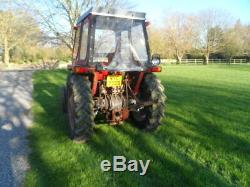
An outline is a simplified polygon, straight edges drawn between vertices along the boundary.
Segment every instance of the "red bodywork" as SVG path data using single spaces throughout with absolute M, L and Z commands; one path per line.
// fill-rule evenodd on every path
M 84 74 L 89 73 L 94 75 L 93 78 L 92 89 L 92 93 L 94 97 L 96 95 L 97 89 L 98 81 L 101 81 L 105 79 L 109 75 L 109 71 L 105 70 L 99 71 L 98 72 L 95 68 L 83 67 L 69 65 L 68 67 L 70 70 L 71 68 L 73 72 L 77 74 Z M 139 71 L 139 75 L 133 91 L 134 91 L 135 95 L 137 95 L 138 94 L 140 90 L 140 86 L 143 80 L 145 72 L 140 72 Z M 156 66 L 149 68 L 146 72 L 161 72 L 161 67 L 159 66 Z M 119 72 L 118 73 L 119 75 Z

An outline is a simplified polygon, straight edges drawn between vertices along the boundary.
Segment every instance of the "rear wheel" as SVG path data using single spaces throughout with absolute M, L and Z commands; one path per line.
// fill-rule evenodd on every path
M 141 86 L 141 89 L 139 95 L 139 99 L 142 101 L 153 101 L 154 105 L 145 107 L 144 108 L 137 112 L 132 112 L 132 116 L 135 121 L 139 126 L 147 131 L 151 131 L 156 130 L 161 123 L 161 121 L 164 116 L 165 107 L 165 103 L 166 97 L 164 93 L 164 88 L 159 79 L 153 74 L 146 74 Z
M 65 86 L 63 86 L 62 88 L 61 86 L 60 92 L 61 96 L 61 100 L 62 110 L 64 113 L 67 113 L 67 90 Z
M 94 120 L 93 103 L 91 87 L 91 84 L 87 77 L 82 76 L 74 74 L 71 74 L 68 79 L 67 88 L 68 86 L 67 93 L 67 104 L 69 121 L 70 135 L 71 139 L 78 141 L 86 141 L 92 136 L 93 132 Z

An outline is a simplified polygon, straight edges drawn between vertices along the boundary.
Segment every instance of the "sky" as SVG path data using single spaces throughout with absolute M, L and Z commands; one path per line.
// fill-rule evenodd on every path
M 160 25 L 163 23 L 163 19 L 168 13 L 172 12 L 195 13 L 199 12 L 206 9 L 212 9 L 221 10 L 231 18 L 234 20 L 240 19 L 242 23 L 246 24 L 250 24 L 250 0 L 131 0 L 132 4 L 135 5 L 134 10 L 148 13 L 147 14 L 147 19 L 155 25 Z

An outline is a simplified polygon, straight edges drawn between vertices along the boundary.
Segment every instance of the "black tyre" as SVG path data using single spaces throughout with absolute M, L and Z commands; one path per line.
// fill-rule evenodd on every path
M 79 75 L 71 74 L 68 79 L 67 88 L 68 86 L 67 93 L 68 98 L 67 100 L 67 104 L 69 121 L 70 135 L 71 139 L 78 141 L 86 141 L 92 136 L 93 132 L 94 121 L 93 102 L 92 96 L 91 83 L 88 79 L 88 77 L 81 76 Z
M 62 107 L 62 111 L 65 113 L 67 113 L 67 90 L 65 86 L 64 86 L 60 88 L 61 100 L 62 104 L 61 102 Z
M 162 118 L 164 117 L 165 107 L 165 103 L 166 97 L 164 93 L 164 87 L 161 83 L 160 81 L 154 74 L 150 73 L 151 74 L 146 74 L 141 86 L 140 94 L 139 95 L 139 99 L 142 101 L 153 101 L 154 103 L 153 105 L 145 107 L 139 111 L 137 112 L 132 112 L 132 116 L 135 121 L 139 126 L 147 131 L 152 131 L 156 130 L 161 123 Z

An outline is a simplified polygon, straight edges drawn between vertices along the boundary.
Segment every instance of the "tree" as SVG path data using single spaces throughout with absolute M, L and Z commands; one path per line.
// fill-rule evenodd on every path
M 20 46 L 26 44 L 30 44 L 39 36 L 40 30 L 37 23 L 36 22 L 33 18 L 32 16 L 27 13 L 17 9 L 13 10 L 12 10 L 10 6 L 7 10 L 4 10 L 0 11 L 0 46 L 3 48 L 4 52 L 4 63 L 9 64 L 10 58 L 10 50 L 19 45 Z
M 227 29 L 225 33 L 223 35 L 223 42 L 221 50 L 222 54 L 228 59 L 230 60 L 233 57 L 237 55 L 243 55 L 244 51 L 244 31 L 243 27 L 244 28 L 241 24 L 239 20 L 238 20 L 233 28 L 231 28 Z
M 200 33 L 199 35 L 200 47 L 199 47 L 205 58 L 204 64 L 208 64 L 209 60 L 210 54 L 217 52 L 221 49 L 221 45 L 223 37 L 223 30 L 222 28 L 226 22 L 225 21 L 225 15 L 222 13 L 220 13 L 215 10 L 207 10 L 202 12 L 201 12 L 199 16 L 199 28 Z
M 250 25 L 245 25 L 247 26 L 244 26 L 242 30 L 242 34 L 241 37 L 242 35 L 243 45 L 243 55 L 248 56 L 249 59 L 250 55 Z
M 30 0 L 30 3 L 24 2 L 20 3 L 23 7 L 27 7 L 33 10 L 39 17 L 45 29 L 52 37 L 56 37 L 59 41 L 66 45 L 71 51 L 73 50 L 74 32 L 74 27 L 77 21 L 77 20 L 86 9 L 91 6 L 103 6 L 108 8 L 115 7 L 130 7 L 129 3 L 124 0 L 52 0 L 54 1 L 48 0 L 39 0 L 41 1 Z
M 168 47 L 166 41 L 165 43 L 162 29 L 155 28 L 150 26 L 149 30 L 148 28 L 149 34 L 149 41 L 151 52 L 152 54 L 156 53 L 161 55 L 161 57 L 166 58 L 171 58 L 172 56 L 172 50 Z
M 225 33 L 223 37 L 223 47 L 221 48 L 221 52 L 225 58 L 226 57 L 229 60 L 233 57 L 240 54 L 240 53 L 242 49 L 243 44 L 241 40 L 238 36 L 238 33 L 235 32 L 235 30 L 231 29 Z
M 164 31 L 165 40 L 168 44 L 174 51 L 173 53 L 174 53 L 179 63 L 181 63 L 181 61 L 184 55 L 185 54 L 193 48 L 196 43 L 198 33 L 195 26 L 195 17 L 193 16 L 183 14 L 179 13 L 176 13 L 168 17 Z

